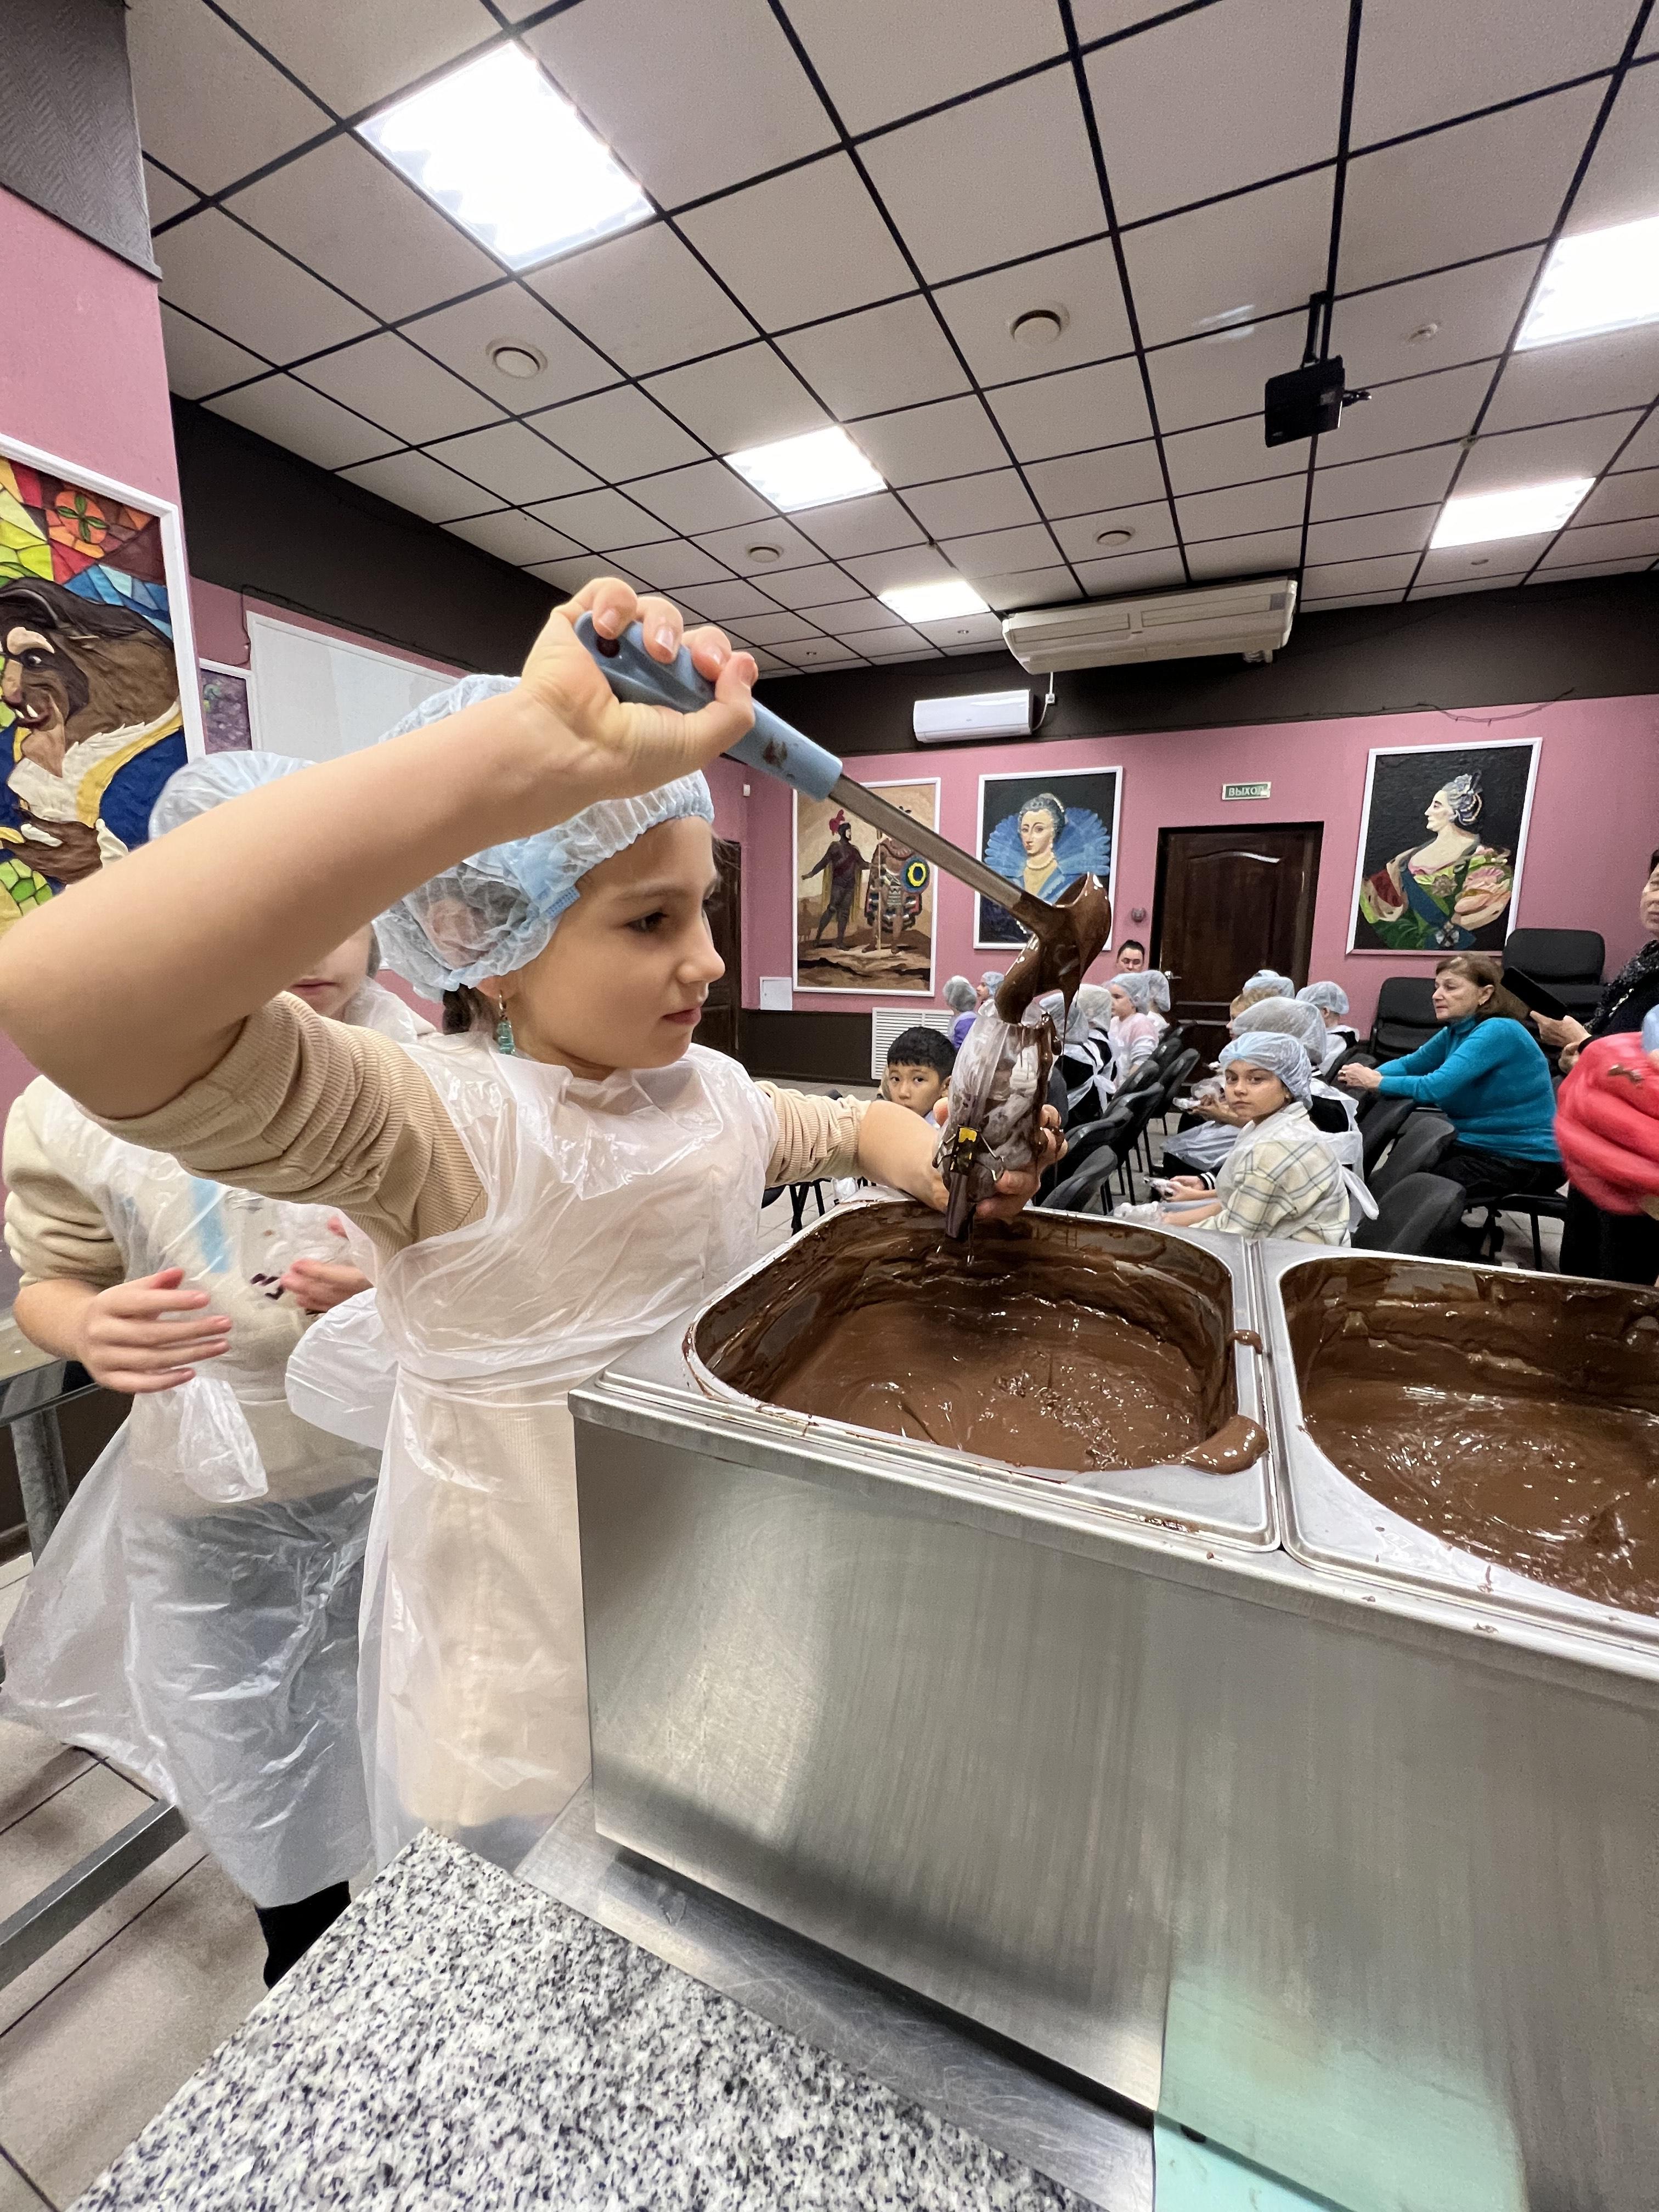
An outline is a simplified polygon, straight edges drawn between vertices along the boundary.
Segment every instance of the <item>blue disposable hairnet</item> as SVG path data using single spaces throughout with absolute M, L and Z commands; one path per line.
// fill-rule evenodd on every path
M 386 963 L 430 997 L 522 968 L 545 948 L 562 913 L 574 902 L 581 878 L 663 823 L 690 817 L 713 823 L 713 804 L 706 781 L 698 772 L 633 798 L 601 800 L 558 825 L 464 859 L 401 898 L 380 917 L 376 927 Z M 509 677 L 474 675 L 430 697 L 386 735 L 398 737 L 515 687 Z
M 981 980 L 981 987 L 990 993 L 994 993 L 1005 979 L 1005 971 L 983 971 Z
M 1138 1013 L 1152 1012 L 1167 1014 L 1170 1009 L 1170 998 L 1168 978 L 1162 971 L 1148 969 L 1121 973 L 1110 978 L 1110 987 L 1121 989 L 1130 1000 Z
M 1295 995 L 1296 988 L 1291 977 L 1264 968 L 1252 975 L 1242 987 L 1240 996 L 1271 987 L 1266 994 L 1290 998 Z
M 947 1006 L 958 1012 L 969 1011 L 975 1006 L 975 988 L 966 977 L 957 975 L 948 979 L 943 986 L 942 994 Z
M 1298 1000 L 1340 1017 L 1347 1014 L 1351 1008 L 1347 994 L 1340 985 L 1329 981 L 1311 982 L 1296 993 Z
M 1248 1030 L 1222 1048 L 1217 1065 L 1223 1069 L 1235 1062 L 1245 1060 L 1276 1075 L 1293 1097 L 1306 1104 L 1310 1097 L 1312 1069 L 1308 1053 L 1295 1037 L 1279 1031 Z
M 1316 1068 L 1332 1046 L 1318 1009 L 1296 1000 L 1280 997 L 1258 1000 L 1230 1023 L 1230 1035 L 1270 1032 L 1291 1036 L 1299 1042 Z
M 149 833 L 155 839 L 225 802 L 306 769 L 311 763 L 303 760 L 259 750 L 230 750 L 190 761 L 170 778 L 154 803 Z

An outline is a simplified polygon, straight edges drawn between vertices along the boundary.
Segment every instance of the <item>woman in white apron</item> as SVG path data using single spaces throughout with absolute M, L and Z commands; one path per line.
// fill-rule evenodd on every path
M 226 1188 L 108 1134 L 52 1084 L 38 1079 L 15 1106 L 7 1133 L 8 1237 L 25 1279 L 16 1316 L 44 1348 L 82 1359 L 98 1380 L 136 1392 L 130 1418 L 78 1489 L 35 1571 L 6 1635 L 5 1714 L 107 1756 L 172 1803 L 260 1912 L 272 1982 L 348 1900 L 347 1881 L 373 1857 L 356 1736 L 356 1627 L 362 1559 L 380 1451 L 340 1443 L 294 1418 L 284 1400 L 284 1367 L 312 1317 L 365 1281 L 330 1210 Z M 428 1026 L 367 976 L 371 944 L 343 945 L 302 981 L 319 1012 L 413 1042 Z M 157 836 L 228 796 L 305 765 L 233 754 L 191 765 L 171 781 L 155 811 Z

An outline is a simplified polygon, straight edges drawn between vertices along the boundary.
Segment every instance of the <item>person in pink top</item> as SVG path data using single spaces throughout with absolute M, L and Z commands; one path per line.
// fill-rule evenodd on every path
M 1114 1087 L 1121 1087 L 1133 1070 L 1151 1055 L 1168 1025 L 1167 1016 L 1170 1000 L 1167 977 L 1159 970 L 1119 973 L 1109 983 L 1111 1016 L 1106 1032 L 1112 1055 Z

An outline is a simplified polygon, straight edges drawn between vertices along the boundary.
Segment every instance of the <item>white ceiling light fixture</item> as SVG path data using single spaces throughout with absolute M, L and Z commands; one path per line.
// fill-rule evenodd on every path
M 988 605 L 969 584 L 958 577 L 946 580 L 887 590 L 878 594 L 881 602 L 905 622 L 914 624 L 940 622 L 956 617 L 989 612 Z
M 1519 351 L 1583 337 L 1629 328 L 1659 320 L 1659 215 L 1561 239 L 1552 251 L 1516 345 Z
M 757 491 L 781 510 L 790 511 L 824 505 L 884 489 L 885 482 L 842 428 L 831 428 L 730 453 L 724 459 Z
M 1434 550 L 1553 532 L 1564 526 L 1593 486 L 1593 477 L 1575 477 L 1452 498 L 1446 502 L 1430 542 Z
M 388 106 L 359 126 L 360 133 L 420 190 L 511 268 L 523 270 L 647 220 L 653 210 L 639 187 L 520 47 L 508 44 Z

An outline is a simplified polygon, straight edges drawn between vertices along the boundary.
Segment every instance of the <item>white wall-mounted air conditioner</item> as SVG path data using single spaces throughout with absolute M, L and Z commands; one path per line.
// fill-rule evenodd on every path
M 1033 726 L 1034 696 L 1024 688 L 1006 691 L 915 700 L 913 708 L 913 731 L 920 744 L 1029 735 Z
M 1221 654 L 1268 655 L 1283 647 L 1291 633 L 1298 592 L 1295 579 L 1279 576 L 1134 598 L 1087 602 L 1014 612 L 1003 622 L 1003 637 L 1012 654 L 1029 671 L 1053 671 Z

